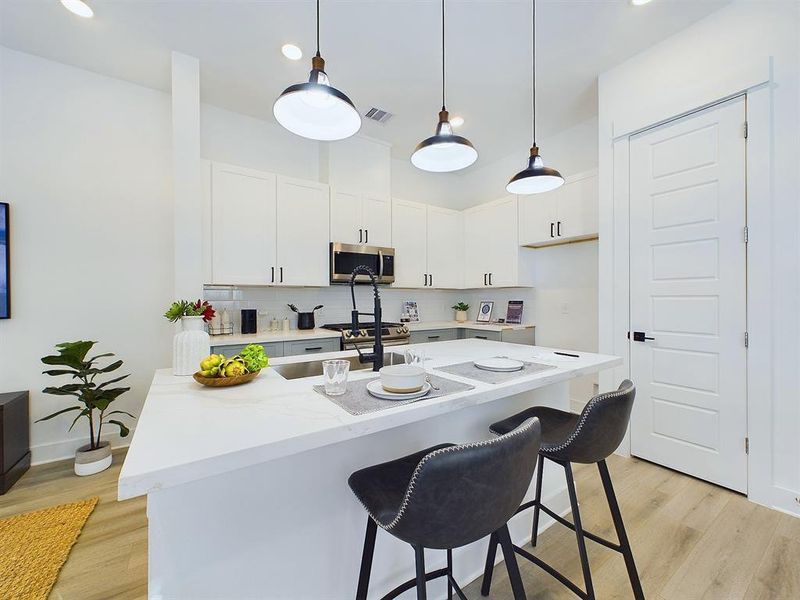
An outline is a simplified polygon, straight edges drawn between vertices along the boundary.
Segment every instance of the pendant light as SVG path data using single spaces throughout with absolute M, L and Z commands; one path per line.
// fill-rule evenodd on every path
M 331 86 L 325 70 L 325 62 L 319 52 L 319 0 L 317 0 L 316 54 L 312 59 L 312 68 L 308 82 L 291 85 L 285 89 L 273 105 L 273 113 L 277 121 L 290 132 L 305 138 L 322 141 L 331 141 L 345 139 L 357 133 L 361 126 L 361 117 L 350 99 L 341 91 Z
M 564 179 L 558 171 L 552 168 L 544 166 L 536 141 L 536 9 L 535 0 L 532 0 L 532 127 L 533 144 L 531 148 L 527 167 L 512 177 L 506 187 L 509 193 L 522 195 L 540 193 L 550 191 L 563 185 Z
M 469 140 L 464 137 L 453 134 L 445 101 L 445 1 L 442 0 L 442 105 L 435 135 L 424 140 L 417 145 L 411 157 L 412 164 L 422 170 L 433 172 L 452 172 L 468 167 L 476 161 L 478 154 Z

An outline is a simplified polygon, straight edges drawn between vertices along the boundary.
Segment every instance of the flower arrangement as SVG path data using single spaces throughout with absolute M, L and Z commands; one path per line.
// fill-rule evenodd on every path
M 174 301 L 163 315 L 171 322 L 175 322 L 184 317 L 188 317 L 201 316 L 206 323 L 210 322 L 216 314 L 211 304 L 207 301 L 198 299 L 197 301 L 193 302 L 185 300 Z

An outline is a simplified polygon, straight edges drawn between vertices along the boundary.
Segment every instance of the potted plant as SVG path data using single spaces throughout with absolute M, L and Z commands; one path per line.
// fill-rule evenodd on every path
M 181 331 L 176 334 L 173 339 L 173 374 L 184 376 L 192 375 L 195 371 L 197 366 L 210 352 L 210 337 L 205 328 L 205 324 L 213 319 L 215 312 L 210 303 L 200 300 L 193 302 L 185 300 L 179 300 L 172 303 L 163 316 L 172 322 L 181 321 Z
M 451 308 L 455 311 L 456 321 L 461 322 L 465 322 L 467 319 L 467 312 L 469 309 L 469 305 L 464 302 L 458 302 Z
M 98 359 L 115 356 L 111 353 L 100 354 L 87 359 L 86 355 L 97 342 L 91 341 L 78 341 L 57 344 L 58 355 L 45 356 L 41 360 L 44 364 L 61 368 L 46 370 L 42 374 L 53 376 L 70 375 L 73 381 L 58 387 L 45 387 L 44 393 L 61 396 L 74 396 L 80 404 L 57 411 L 37 421 L 45 421 L 68 412 L 78 412 L 69 429 L 70 431 L 82 416 L 88 420 L 89 430 L 89 443 L 79 448 L 76 452 L 74 468 L 75 473 L 80 476 L 91 475 L 103 471 L 112 464 L 111 444 L 101 439 L 103 425 L 114 425 L 118 427 L 120 436 L 125 438 L 129 433 L 129 428 L 118 418 L 110 418 L 114 415 L 126 415 L 135 419 L 133 414 L 120 410 L 107 411 L 111 404 L 130 387 L 109 387 L 130 375 L 118 376 L 103 382 L 97 382 L 96 378 L 119 369 L 123 365 L 123 360 L 117 360 L 103 367 L 97 365 Z

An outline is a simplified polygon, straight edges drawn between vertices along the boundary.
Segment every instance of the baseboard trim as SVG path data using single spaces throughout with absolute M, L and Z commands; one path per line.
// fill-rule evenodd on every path
M 82 437 L 35 445 L 31 447 L 31 465 L 34 466 L 74 458 L 76 450 L 81 446 L 88 442 Z M 111 442 L 112 448 L 128 447 L 134 433 L 132 428 L 130 433 L 126 438 L 121 438 L 118 433 L 112 433 L 101 435 L 101 440 Z

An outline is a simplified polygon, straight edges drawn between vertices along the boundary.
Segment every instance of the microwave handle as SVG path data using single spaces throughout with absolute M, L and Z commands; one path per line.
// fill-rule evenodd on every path
M 378 252 L 379 266 L 379 270 L 378 277 L 379 281 L 383 279 L 384 273 L 384 258 L 383 253 L 380 249 Z

